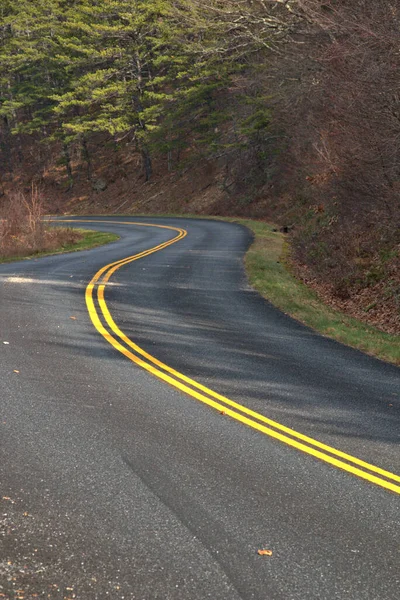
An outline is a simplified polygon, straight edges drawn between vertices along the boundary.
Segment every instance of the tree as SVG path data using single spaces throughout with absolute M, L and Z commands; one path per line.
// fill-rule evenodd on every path
M 135 143 L 142 156 L 147 181 L 152 175 L 152 167 L 150 152 L 150 138 L 158 124 L 165 101 L 172 92 L 172 83 L 183 63 L 169 4 L 158 0 L 145 1 L 139 0 L 115 0 L 111 2 L 99 2 L 94 5 L 88 1 L 77 2 L 66 11 L 65 34 L 62 44 L 64 54 L 70 60 L 68 69 L 73 88 L 65 93 L 52 96 L 57 105 L 55 112 L 63 121 L 63 130 L 70 135 L 86 135 L 95 132 L 106 132 L 120 139 L 126 138 Z
M 55 90 L 68 90 L 69 83 L 66 73 L 66 64 L 59 55 L 59 43 L 58 38 L 63 17 L 61 2 L 57 0 L 40 0 L 34 3 L 24 0 L 17 3 L 10 3 L 6 0 L 1 1 L 1 11 L 2 35 L 0 49 L 0 64 L 2 76 L 0 82 L 1 98 L 0 113 L 12 134 L 37 134 L 46 141 L 58 127 L 57 118 L 54 112 L 55 102 L 52 98 Z M 64 153 L 68 155 L 68 139 L 63 135 L 59 135 L 64 146 Z M 70 173 L 69 161 L 66 167 Z

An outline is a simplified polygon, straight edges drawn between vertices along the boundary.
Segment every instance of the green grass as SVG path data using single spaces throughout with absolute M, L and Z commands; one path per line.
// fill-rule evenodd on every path
M 227 219 L 233 222 L 239 223 L 249 228 L 255 235 L 255 239 L 245 258 L 246 269 L 250 282 L 257 291 L 285 313 L 326 336 L 389 362 L 400 365 L 400 336 L 384 333 L 376 328 L 344 314 L 323 303 L 313 291 L 293 276 L 286 265 L 285 257 L 288 253 L 288 248 L 285 237 L 281 233 L 272 231 L 272 226 L 262 222 L 243 219 Z
M 119 236 L 111 233 L 107 233 L 89 230 L 79 229 L 79 232 L 83 234 L 82 238 L 73 243 L 66 244 L 62 245 L 57 248 L 50 251 L 37 252 L 26 255 L 22 255 L 7 257 L 0 257 L 0 263 L 6 263 L 28 259 L 34 259 L 46 256 L 78 251 L 90 249 L 99 246 L 118 240 Z
M 61 248 L 57 251 L 51 254 L 57 253 L 86 250 L 99 246 L 107 244 L 120 239 L 118 235 L 111 233 L 94 231 L 90 230 L 80 229 L 79 230 L 83 235 L 82 239 L 73 244 L 66 245 Z

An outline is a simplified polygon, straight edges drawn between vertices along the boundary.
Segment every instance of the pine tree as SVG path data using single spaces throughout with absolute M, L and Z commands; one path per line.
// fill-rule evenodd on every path
M 85 0 L 22 0 L 17 3 L 0 0 L 1 39 L 0 54 L 1 77 L 0 82 L 1 102 L 0 113 L 14 133 L 39 133 L 44 140 L 59 141 L 71 186 L 70 144 L 80 143 L 90 179 L 91 165 L 87 142 L 95 132 L 108 133 L 115 141 L 126 140 L 133 144 L 142 155 L 146 179 L 152 176 L 151 152 L 177 152 L 189 144 L 203 155 L 217 154 L 226 142 L 221 139 L 221 126 L 229 121 L 235 122 L 236 132 L 249 132 L 249 120 L 242 131 L 234 113 L 235 107 L 227 108 L 225 98 L 236 76 L 249 67 L 249 56 L 262 45 L 248 34 L 248 17 L 243 12 L 244 4 L 211 0 L 205 6 L 198 0 Z M 264 122 L 258 106 L 257 126 Z
M 9 125 L 10 131 L 15 134 L 21 133 L 38 134 L 46 141 L 57 132 L 65 148 L 68 144 L 68 139 L 63 135 L 54 112 L 55 102 L 52 97 L 56 90 L 68 90 L 69 83 L 66 73 L 66 64 L 59 54 L 59 43 L 58 39 L 63 18 L 60 0 L 43 0 L 33 3 L 28 0 L 12 3 L 5 0 L 1 0 L 1 22 L 2 36 L 0 48 L 0 68 L 1 74 L 0 87 L 1 93 L 0 114 Z
M 166 81 L 173 59 L 164 52 L 171 38 L 169 21 L 170 11 L 168 3 L 157 0 L 144 1 L 138 0 L 116 0 L 94 4 L 86 1 L 76 3 L 66 12 L 65 35 L 62 42 L 64 55 L 70 59 L 69 72 L 72 82 L 72 89 L 66 93 L 54 95 L 53 99 L 58 103 L 55 111 L 63 120 L 63 130 L 70 135 L 84 135 L 96 132 L 107 132 L 113 136 L 125 137 L 134 142 L 142 154 L 147 180 L 151 175 L 151 162 L 149 148 L 149 140 L 160 119 L 163 104 L 167 96 Z

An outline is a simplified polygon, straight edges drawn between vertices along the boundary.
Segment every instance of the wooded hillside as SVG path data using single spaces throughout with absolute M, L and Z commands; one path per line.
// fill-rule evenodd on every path
M 399 327 L 400 287 L 400 55 L 398 45 L 400 30 L 400 9 L 397 0 L 136 0 L 0 0 L 0 50 L 1 182 L 3 198 L 11 188 L 28 186 L 32 181 L 46 190 L 51 210 L 105 210 L 144 208 L 150 211 L 182 210 L 252 216 L 274 220 L 291 230 L 296 265 L 304 278 L 316 280 L 343 302 L 356 297 L 366 298 L 363 309 L 393 330 Z M 123 197 L 112 203 L 113 185 L 119 194 L 123 180 Z M 135 196 L 145 199 L 134 204 L 123 200 Z M 174 202 L 169 201 L 172 187 L 176 190 Z M 208 201 L 202 190 L 208 188 Z

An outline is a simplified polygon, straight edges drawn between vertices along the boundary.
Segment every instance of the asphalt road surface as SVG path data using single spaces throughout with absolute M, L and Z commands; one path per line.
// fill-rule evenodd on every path
M 75 225 L 119 233 L 121 240 L 95 250 L 0 265 L 0 493 L 2 526 L 0 538 L 0 598 L 104 599 L 261 600 L 394 600 L 400 598 L 400 370 L 320 336 L 282 314 L 251 289 L 244 275 L 243 256 L 252 238 L 240 225 L 204 220 L 148 218 L 88 218 L 93 222 Z M 126 257 L 136 257 L 128 263 L 99 270 Z M 175 229 L 135 225 L 131 222 L 168 226 Z

